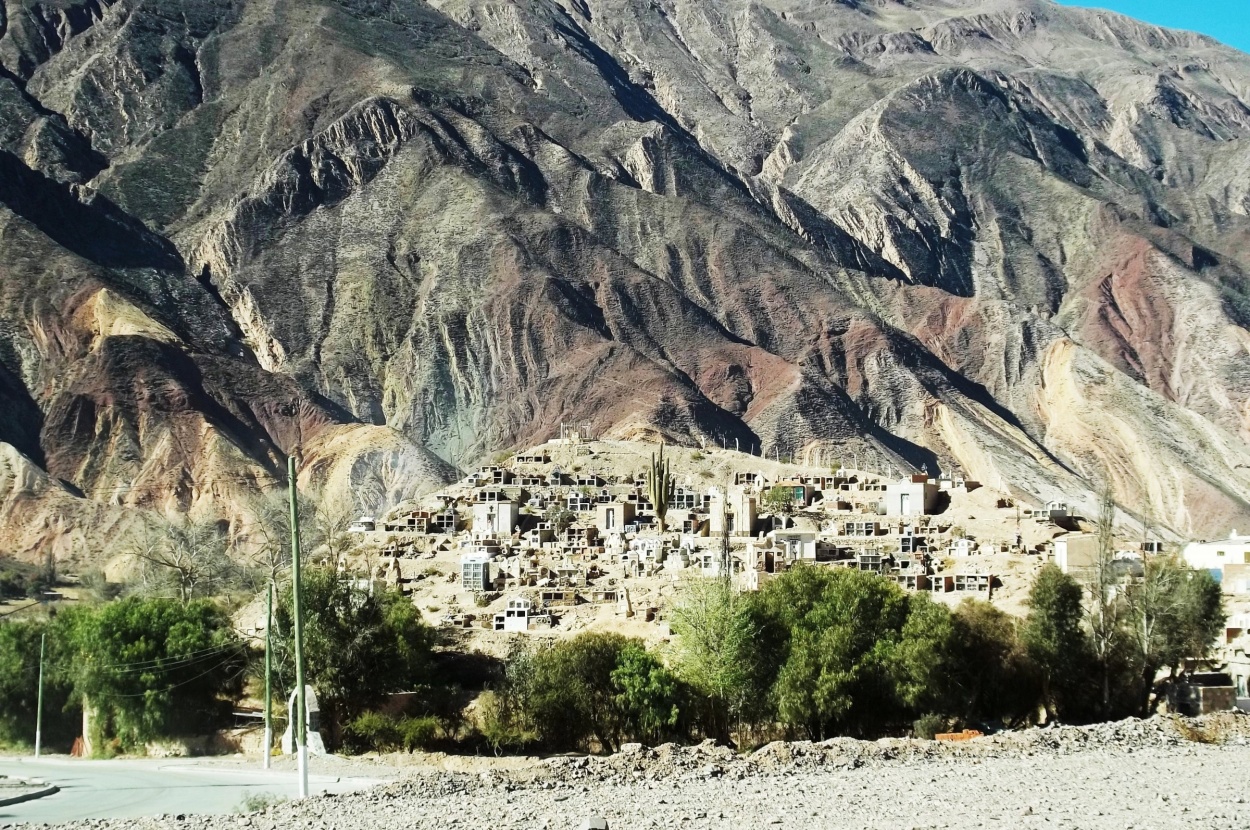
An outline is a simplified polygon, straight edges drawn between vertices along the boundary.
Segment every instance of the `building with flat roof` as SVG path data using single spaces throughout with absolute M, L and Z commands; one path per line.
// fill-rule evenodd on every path
M 1206 570 L 1223 583 L 1225 579 L 1227 566 L 1250 564 L 1250 535 L 1239 535 L 1234 529 L 1228 539 L 1206 542 L 1192 542 L 1184 548 L 1182 555 L 1186 563 L 1194 569 Z M 1244 569 L 1235 569 L 1240 577 Z

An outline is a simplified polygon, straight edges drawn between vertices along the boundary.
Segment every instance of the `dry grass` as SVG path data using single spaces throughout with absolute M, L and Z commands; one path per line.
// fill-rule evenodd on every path
M 1201 722 L 1181 717 L 1176 717 L 1173 722 L 1174 726 L 1179 737 L 1184 740 L 1195 743 L 1214 745 L 1222 745 L 1228 742 L 1230 737 L 1229 725 L 1222 719 L 1205 719 Z

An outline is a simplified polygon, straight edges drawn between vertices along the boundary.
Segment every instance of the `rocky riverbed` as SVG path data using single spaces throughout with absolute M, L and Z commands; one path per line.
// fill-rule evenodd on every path
M 607 758 L 563 757 L 540 760 L 518 768 L 471 773 L 413 768 L 405 778 L 369 791 L 277 805 L 255 813 L 221 817 L 164 816 L 137 822 L 94 822 L 77 825 L 102 830 L 126 827 L 214 830 L 218 828 L 372 830 L 535 828 L 563 830 L 579 827 L 589 815 L 605 818 L 613 830 L 636 828 L 740 828 L 772 826 L 834 828 L 1187 828 L 1246 828 L 1250 823 L 1244 772 L 1250 764 L 1250 716 L 1222 715 L 1199 719 L 1158 718 L 1078 728 L 1035 729 L 952 744 L 907 739 L 774 743 L 748 755 L 713 745 L 644 747 L 632 745 Z

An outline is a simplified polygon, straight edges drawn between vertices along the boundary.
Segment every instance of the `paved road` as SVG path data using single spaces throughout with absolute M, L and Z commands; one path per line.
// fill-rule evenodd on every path
M 247 796 L 296 797 L 298 781 L 294 772 L 223 765 L 210 759 L 190 759 L 89 761 L 63 757 L 35 759 L 29 758 L 0 758 L 0 775 L 35 777 L 59 785 L 61 792 L 30 802 L 0 808 L 0 825 L 16 823 L 58 823 L 91 818 L 128 818 L 165 814 L 194 813 L 200 814 L 236 812 Z M 313 793 L 354 791 L 378 783 L 378 779 L 348 778 L 310 774 L 310 789 Z

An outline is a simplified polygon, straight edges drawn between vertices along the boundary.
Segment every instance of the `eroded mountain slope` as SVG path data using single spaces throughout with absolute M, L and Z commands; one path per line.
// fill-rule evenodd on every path
M 305 483 L 358 494 L 372 466 L 403 470 L 415 490 L 500 448 L 549 438 L 561 420 L 589 421 L 598 434 L 728 442 L 825 461 L 855 452 L 900 471 L 951 466 L 1038 499 L 1086 500 L 1108 479 L 1124 507 L 1184 534 L 1212 535 L 1250 514 L 1250 105 L 1250 58 L 1204 38 L 1036 0 L 894 2 L 538 0 L 320 0 L 5 0 L 0 26 L 0 428 L 5 546 L 27 553 L 64 542 L 69 524 L 134 520 L 134 510 L 217 513 L 246 528 L 250 500 L 280 479 L 287 454 L 302 446 Z

